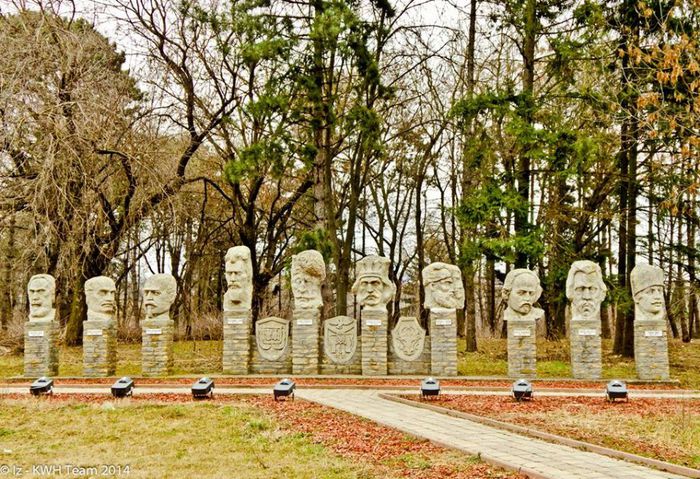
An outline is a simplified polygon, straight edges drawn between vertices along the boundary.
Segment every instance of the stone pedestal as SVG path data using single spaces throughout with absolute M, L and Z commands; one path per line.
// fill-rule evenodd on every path
M 639 379 L 648 380 L 666 380 L 670 379 L 666 324 L 666 320 L 635 320 L 634 325 L 634 347 L 636 368 Z
M 310 375 L 319 374 L 320 357 L 319 344 L 320 338 L 321 312 L 321 308 L 298 308 L 293 310 L 292 333 L 292 370 L 293 374 L 306 374 Z
M 457 376 L 457 328 L 456 309 L 431 308 L 430 315 L 431 374 L 437 376 Z
M 24 376 L 29 377 L 54 376 L 58 374 L 59 365 L 58 356 L 58 342 L 60 327 L 58 321 L 29 321 L 25 323 L 24 332 Z
M 249 373 L 250 369 L 252 325 L 252 319 L 250 309 L 236 309 L 223 312 L 223 358 L 222 362 L 224 374 L 229 374 L 244 375 Z
M 520 320 L 512 319 L 507 320 L 507 330 L 508 376 L 514 378 L 531 378 L 536 376 L 536 321 L 533 319 Z
M 387 361 L 388 339 L 388 316 L 387 311 L 369 310 L 362 310 L 361 314 L 362 358 L 362 374 L 368 376 L 380 376 L 387 375 L 388 369 Z
M 173 353 L 174 321 L 169 319 L 146 319 L 142 321 L 142 372 L 144 376 L 162 376 L 171 374 L 173 366 Z
M 111 319 L 89 319 L 83 323 L 83 374 L 87 377 L 106 377 L 115 375 L 116 371 L 116 357 L 117 337 L 116 322 Z
M 571 360 L 573 377 L 579 379 L 600 379 L 602 375 L 602 355 L 601 332 L 601 324 L 599 320 L 593 319 L 573 319 L 570 324 L 571 329 L 570 336 Z

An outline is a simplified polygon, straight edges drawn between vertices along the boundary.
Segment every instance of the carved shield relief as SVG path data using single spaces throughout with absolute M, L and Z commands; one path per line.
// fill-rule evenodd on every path
M 400 358 L 406 361 L 413 361 L 418 359 L 421 355 L 423 351 L 426 332 L 419 324 L 415 317 L 401 317 L 392 332 L 392 341 L 395 353 Z
M 259 353 L 264 359 L 272 361 L 280 359 L 284 353 L 288 343 L 289 333 L 289 321 L 278 317 L 270 317 L 257 321 L 256 326 L 256 341 Z
M 355 319 L 347 316 L 338 316 L 329 319 L 324 322 L 324 348 L 326 355 L 330 358 L 333 363 L 346 363 L 351 360 L 355 353 L 357 342 L 357 327 Z

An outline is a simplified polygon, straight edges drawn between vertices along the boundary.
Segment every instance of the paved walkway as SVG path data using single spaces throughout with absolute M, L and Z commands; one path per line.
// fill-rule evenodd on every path
M 432 411 L 381 399 L 377 391 L 319 390 L 298 389 L 298 397 L 349 412 L 376 422 L 431 441 L 475 455 L 479 455 L 486 461 L 494 464 L 521 467 L 523 472 L 534 477 L 557 479 L 593 479 L 616 478 L 645 479 L 678 478 L 683 477 L 600 455 L 519 435 L 476 423 L 468 420 L 449 416 Z

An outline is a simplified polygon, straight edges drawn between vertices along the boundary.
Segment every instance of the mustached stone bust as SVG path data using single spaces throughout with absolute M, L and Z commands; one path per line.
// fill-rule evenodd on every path
M 227 290 L 224 296 L 223 311 L 250 309 L 252 304 L 253 278 L 253 272 L 250 248 L 243 246 L 235 246 L 228 249 L 225 258 L 225 276 L 227 284 Z
M 29 321 L 34 322 L 47 322 L 55 319 L 55 308 L 54 308 L 56 289 L 56 283 L 54 277 L 48 274 L 39 274 L 31 277 L 28 283 L 27 288 L 30 312 L 29 315 Z
M 177 284 L 175 279 L 172 275 L 166 274 L 157 274 L 148 278 L 145 283 L 143 289 L 144 306 L 145 314 L 147 319 L 170 319 L 169 314 L 170 308 L 174 301 L 176 296 Z
M 464 307 L 465 295 L 461 279 L 461 271 L 457 266 L 440 262 L 435 262 L 425 267 L 422 273 L 425 290 L 425 309 L 460 309 Z
M 542 288 L 540 284 L 538 276 L 532 270 L 519 268 L 509 272 L 505 279 L 502 291 L 502 297 L 508 303 L 504 313 L 504 320 L 538 320 L 544 316 L 544 310 L 534 307 L 542 293 Z
M 326 276 L 325 263 L 322 254 L 315 250 L 306 250 L 292 257 L 291 278 L 291 284 L 295 308 L 304 309 L 315 309 L 322 306 L 322 295 L 321 291 L 322 283 Z
M 356 265 L 357 276 L 352 288 L 352 292 L 357 295 L 357 302 L 367 311 L 386 311 L 386 305 L 394 296 L 396 287 L 389 277 L 390 260 L 388 258 L 372 255 L 361 259 Z
M 116 287 L 114 282 L 111 278 L 104 276 L 92 277 L 86 281 L 84 286 L 87 308 L 87 314 L 88 320 L 101 319 L 112 319 L 115 312 Z
M 606 294 L 607 288 L 603 280 L 601 268 L 598 264 L 588 260 L 582 260 L 572 263 L 567 277 L 566 288 L 566 296 L 571 301 L 572 313 L 572 320 L 599 320 L 601 305 L 605 298 Z

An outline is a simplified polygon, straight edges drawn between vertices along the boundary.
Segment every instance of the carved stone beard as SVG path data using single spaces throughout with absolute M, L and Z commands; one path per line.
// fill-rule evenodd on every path
M 243 288 L 237 287 L 230 287 L 224 295 L 224 310 L 243 309 L 251 309 L 251 298 L 247 297 Z
M 577 301 L 572 301 L 572 320 L 600 320 L 601 308 L 601 303 L 593 300 L 593 309 L 587 313 L 583 311 L 576 305 Z
M 88 310 L 87 313 L 87 320 L 113 320 L 113 313 L 105 313 L 96 311 Z
M 36 322 L 44 322 L 53 321 L 55 318 L 55 309 L 49 309 L 41 307 L 42 308 L 34 308 L 34 310 L 30 309 L 29 320 Z M 37 312 L 40 314 L 39 316 L 35 315 Z
M 509 307 L 504 310 L 504 321 L 513 320 L 537 320 L 541 319 L 544 315 L 544 310 L 540 308 L 532 307 L 528 313 L 524 315 L 519 313 L 511 308 Z

